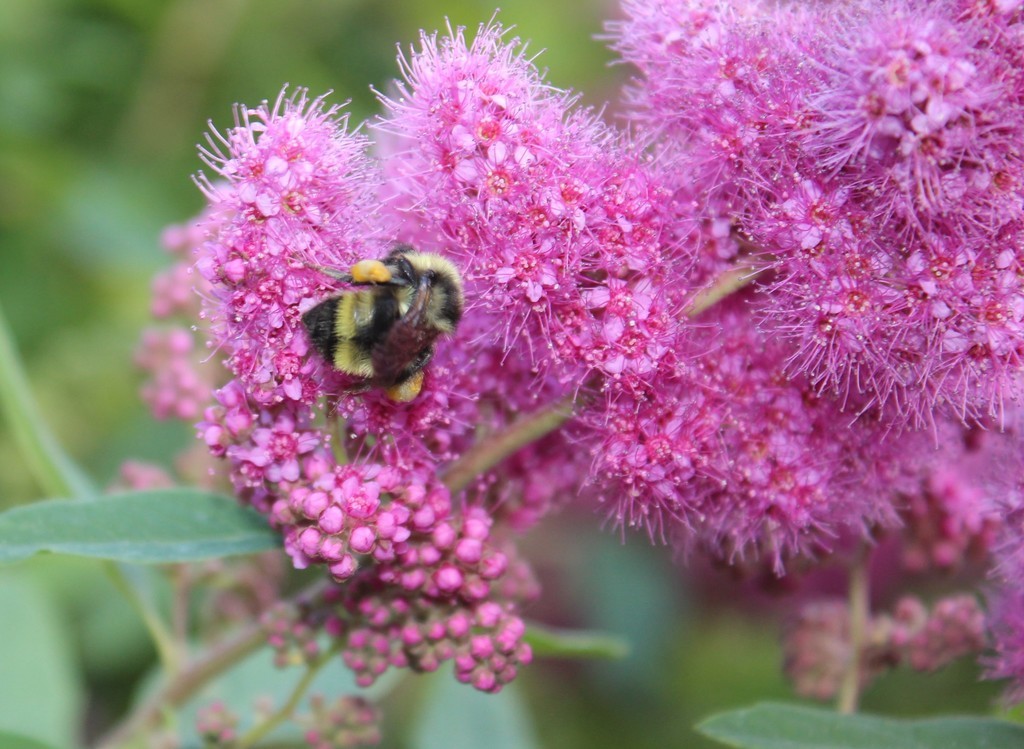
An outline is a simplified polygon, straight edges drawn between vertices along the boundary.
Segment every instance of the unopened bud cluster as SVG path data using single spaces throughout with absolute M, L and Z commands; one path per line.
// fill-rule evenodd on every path
M 940 599 L 930 609 L 916 597 L 906 597 L 897 602 L 891 613 L 880 613 L 870 617 L 865 624 L 858 671 L 861 689 L 888 670 L 904 665 L 918 671 L 934 671 L 961 657 L 979 653 L 985 646 L 985 617 L 976 599 L 968 594 Z M 842 601 L 816 601 L 804 605 L 796 616 L 788 623 L 783 639 L 786 672 L 799 694 L 819 700 L 832 699 L 839 690 L 854 652 L 851 640 L 851 625 L 848 605 Z

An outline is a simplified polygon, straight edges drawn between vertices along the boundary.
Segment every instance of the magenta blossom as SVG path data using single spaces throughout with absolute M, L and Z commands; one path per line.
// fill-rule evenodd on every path
M 640 73 L 627 92 L 629 127 L 619 130 L 546 81 L 522 46 L 497 24 L 429 36 L 399 60 L 404 78 L 379 97 L 384 112 L 359 136 L 336 109 L 300 90 L 253 109 L 238 107 L 234 126 L 212 138 L 201 156 L 215 174 L 196 178 L 209 204 L 193 228 L 169 233 L 169 242 L 192 248 L 209 356 L 223 360 L 227 379 L 189 377 L 197 349 L 190 337 L 151 338 L 143 358 L 170 373 L 147 391 L 155 409 L 185 419 L 201 412 L 198 434 L 241 500 L 268 518 L 295 567 L 320 567 L 333 583 L 328 592 L 274 623 L 272 638 L 281 655 L 317 656 L 317 632 L 331 634 L 362 685 L 394 667 L 431 671 L 452 660 L 458 680 L 497 692 L 532 658 L 518 608 L 538 592 L 514 536 L 575 498 L 599 509 L 615 524 L 731 564 L 757 563 L 782 576 L 793 559 L 820 559 L 852 538 L 862 545 L 903 530 L 905 556 L 919 567 L 951 569 L 989 552 L 1004 486 L 980 478 L 1019 446 L 1018 434 L 1000 435 L 1020 386 L 1024 337 L 1020 156 L 1024 78 L 1019 71 L 1020 13 L 1008 4 L 889 0 L 882 16 L 870 5 L 630 0 L 625 21 L 610 26 L 616 48 Z M 452 259 L 464 279 L 465 310 L 457 331 L 439 341 L 417 397 L 404 404 L 335 369 L 312 346 L 301 316 L 323 300 L 353 291 L 342 278 L 355 262 L 384 257 L 397 241 Z M 900 655 L 924 667 L 977 644 L 977 611 L 957 603 L 926 616 L 909 604 L 900 615 Z M 187 268 L 177 268 L 157 283 L 157 313 L 188 314 Z M 1016 604 L 1011 591 L 994 673 L 1019 678 Z M 1007 570 L 1019 567 L 1011 538 L 1000 553 Z
M 666 3 L 637 0 L 625 3 L 628 19 L 611 27 L 617 47 L 642 75 L 629 91 L 635 117 L 708 184 L 707 221 L 727 214 L 774 274 L 762 303 L 763 325 L 769 334 L 785 336 L 797 349 L 786 369 L 808 377 L 820 392 L 836 393 L 852 411 L 880 403 L 895 425 L 931 423 L 937 409 L 964 420 L 998 415 L 1008 399 L 1018 397 L 1024 345 L 1024 301 L 1017 266 L 1024 174 L 1019 145 L 1024 139 L 1024 82 L 1012 39 L 1021 32 L 1016 6 L 904 0 L 798 6 L 763 3 Z

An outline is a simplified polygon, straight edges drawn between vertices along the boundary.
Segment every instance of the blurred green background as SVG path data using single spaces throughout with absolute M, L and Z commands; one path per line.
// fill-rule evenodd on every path
M 13 330 L 41 411 L 60 440 L 101 485 L 109 482 L 126 457 L 166 462 L 192 438 L 188 425 L 155 423 L 136 397 L 140 379 L 130 360 L 140 329 L 148 323 L 150 278 L 169 261 L 158 245 L 161 229 L 196 214 L 202 201 L 189 176 L 200 167 L 194 151 L 210 119 L 221 128 L 232 122 L 231 105 L 273 99 L 285 82 L 348 101 L 353 123 L 373 115 L 378 107 L 368 87 L 385 88 L 396 73 L 396 44 L 408 48 L 420 33 L 459 24 L 472 28 L 496 13 L 493 4 L 475 1 L 272 0 L 0 0 L 0 302 Z M 614 664 L 541 663 L 524 672 L 519 689 L 538 747 L 708 747 L 688 727 L 712 711 L 790 695 L 781 677 L 776 613 L 743 614 L 706 606 L 688 587 L 666 550 L 600 530 L 600 518 L 586 513 L 551 520 L 527 542 L 547 589 L 535 616 L 551 623 L 607 629 L 632 641 L 633 655 Z M 0 725 L 69 745 L 76 730 L 96 731 L 120 710 L 154 657 L 141 627 L 93 562 L 47 557 L 0 572 Z M 505 0 L 498 18 L 530 42 L 554 85 L 581 91 L 586 104 L 600 107 L 614 99 L 626 74 L 595 36 L 618 10 L 613 2 L 569 0 Z M 866 707 L 889 713 L 918 714 L 941 710 L 986 711 L 997 689 L 976 683 L 977 669 L 967 663 L 932 678 L 898 675 L 870 691 Z M 0 432 L 0 508 L 41 498 L 6 425 Z M 425 709 L 414 687 L 399 689 L 386 707 L 385 746 L 412 746 Z M 724 577 L 711 585 L 728 591 L 730 583 Z

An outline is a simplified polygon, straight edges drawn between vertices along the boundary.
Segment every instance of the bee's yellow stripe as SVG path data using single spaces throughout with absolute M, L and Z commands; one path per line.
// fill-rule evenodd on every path
M 362 348 L 353 340 L 359 331 L 371 323 L 374 315 L 374 298 L 372 293 L 364 291 L 346 293 L 341 295 L 337 309 L 335 323 L 335 330 L 338 337 L 338 343 L 335 351 L 333 364 L 338 370 L 361 377 L 373 377 L 374 371 L 369 351 Z

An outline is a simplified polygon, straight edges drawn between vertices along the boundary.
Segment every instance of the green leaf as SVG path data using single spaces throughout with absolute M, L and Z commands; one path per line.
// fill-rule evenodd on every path
M 0 745 L 5 749 L 54 749 L 53 745 L 45 743 L 17 734 L 7 732 L 0 730 Z
M 1024 746 L 1024 727 L 998 720 L 973 717 L 946 717 L 912 720 L 901 720 L 865 715 L 842 715 L 828 710 L 772 703 L 765 703 L 748 708 L 715 715 L 696 726 L 696 730 L 728 746 L 740 749 L 891 749 L 1019 749 Z
M 450 667 L 431 677 L 430 690 L 422 708 L 421 717 L 414 729 L 410 744 L 413 749 L 433 749 L 438 746 L 447 749 L 536 749 L 539 745 L 536 739 L 532 722 L 515 683 L 505 687 L 499 694 L 485 694 L 455 680 Z
M 0 514 L 0 562 L 16 561 L 41 551 L 88 556 L 133 563 L 162 563 L 190 561 L 269 550 L 280 546 L 280 538 L 257 512 L 240 506 L 229 497 L 190 489 L 176 488 L 105 496 L 86 501 L 58 499 L 17 507 Z
M 585 540 L 583 563 L 573 568 L 575 576 L 572 582 L 584 620 L 597 629 L 616 635 L 631 644 L 629 658 L 588 664 L 590 676 L 596 686 L 609 696 L 626 692 L 638 698 L 658 699 L 660 686 L 651 680 L 651 674 L 663 667 L 670 643 L 684 624 L 679 596 L 681 588 L 678 571 L 661 551 L 643 543 L 625 543 L 613 534 L 593 534 Z
M 535 656 L 543 657 L 590 659 L 618 659 L 628 656 L 630 649 L 629 644 L 624 639 L 602 632 L 548 628 L 534 623 L 529 623 L 524 639 L 531 647 Z
M 20 735 L 9 741 L 0 733 L 0 747 L 7 749 L 18 746 L 33 747 L 34 741 L 47 742 L 57 746 L 71 746 L 82 696 L 70 644 L 72 638 L 64 631 L 59 613 L 48 598 L 12 570 L 0 577 L 0 675 L 0 728 Z
M 5 318 L 0 309 L 0 407 L 20 448 L 27 465 L 41 486 L 54 493 L 69 493 L 77 497 L 89 497 L 95 495 L 95 491 L 89 479 L 64 451 L 40 416 L 12 336 Z

